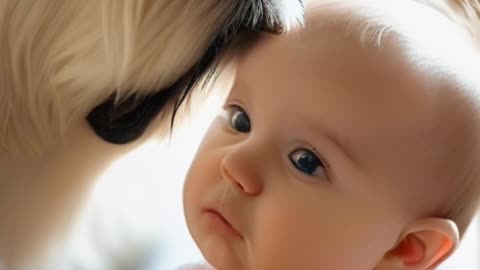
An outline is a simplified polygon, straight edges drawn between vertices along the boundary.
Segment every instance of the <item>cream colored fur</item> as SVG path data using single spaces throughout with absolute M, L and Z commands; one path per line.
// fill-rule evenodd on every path
M 72 125 L 84 119 L 89 110 L 116 91 L 122 96 L 135 92 L 145 92 L 167 86 L 180 76 L 198 59 L 215 32 L 231 11 L 231 1 L 147 1 L 88 0 L 82 1 L 41 0 L 37 1 L 0 1 L 0 84 L 0 118 L 0 141 L 6 153 L 32 152 L 39 154 Z

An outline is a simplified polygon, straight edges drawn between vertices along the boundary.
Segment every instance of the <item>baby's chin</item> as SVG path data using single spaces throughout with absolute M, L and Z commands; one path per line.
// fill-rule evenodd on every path
M 235 252 L 234 248 L 224 241 L 219 241 L 216 239 L 209 239 L 199 246 L 202 254 L 206 260 L 211 266 L 204 268 L 210 270 L 214 269 L 221 270 L 245 270 L 250 269 L 243 266 L 239 257 Z

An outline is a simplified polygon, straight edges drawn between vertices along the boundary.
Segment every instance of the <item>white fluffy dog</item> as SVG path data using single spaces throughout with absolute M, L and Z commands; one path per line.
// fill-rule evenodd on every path
M 0 4 L 0 258 L 9 270 L 17 262 L 39 253 L 58 232 L 66 228 L 95 178 L 112 161 L 144 141 L 152 131 L 161 130 L 161 134 L 167 134 L 179 107 L 201 80 L 215 72 L 220 54 L 241 31 L 260 31 L 283 32 L 302 21 L 302 5 L 300 0 L 16 0 L 2 0 Z

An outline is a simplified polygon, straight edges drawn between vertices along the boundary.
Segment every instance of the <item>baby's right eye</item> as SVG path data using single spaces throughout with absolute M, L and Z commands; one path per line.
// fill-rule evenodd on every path
M 308 150 L 304 149 L 297 149 L 290 154 L 289 157 L 290 160 L 295 167 L 297 169 L 303 173 L 310 176 L 325 176 L 325 167 L 321 160 L 312 152 Z
M 236 105 L 231 105 L 227 107 L 228 116 L 227 120 L 228 120 L 230 125 L 234 130 L 239 132 L 242 133 L 246 133 L 250 132 L 251 126 L 250 120 L 246 112 L 240 107 Z

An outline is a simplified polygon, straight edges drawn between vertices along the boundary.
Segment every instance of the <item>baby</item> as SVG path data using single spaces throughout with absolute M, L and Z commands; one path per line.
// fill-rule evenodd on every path
M 202 143 L 188 173 L 184 191 L 185 216 L 190 231 L 201 252 L 212 266 L 220 270 L 417 270 L 434 269 L 454 252 L 477 209 L 480 195 L 479 158 L 480 51 L 478 45 L 478 1 L 417 1 L 409 0 L 387 1 L 344 1 L 320 0 L 307 3 L 306 27 L 284 36 L 263 35 L 249 48 L 236 56 L 236 77 L 222 114 L 213 122 Z

